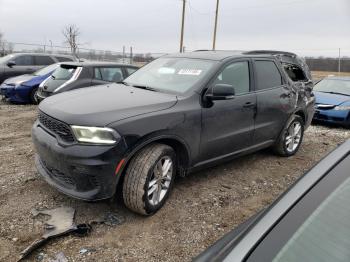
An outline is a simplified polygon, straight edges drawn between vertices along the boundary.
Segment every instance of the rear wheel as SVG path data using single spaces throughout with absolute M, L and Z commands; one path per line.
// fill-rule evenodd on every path
M 176 156 L 174 150 L 169 146 L 161 144 L 153 144 L 141 150 L 131 161 L 126 171 L 123 186 L 123 199 L 126 206 L 135 212 L 145 215 L 150 215 L 155 213 L 163 206 L 170 193 L 176 172 Z
M 30 99 L 32 104 L 38 104 L 37 94 L 36 96 L 38 89 L 38 87 L 35 88 L 34 87 L 30 94 Z
M 294 115 L 292 120 L 288 122 L 287 126 L 284 129 L 281 134 L 281 135 L 278 140 L 274 147 L 274 151 L 279 155 L 288 157 L 294 155 L 298 150 L 302 142 L 304 131 L 304 123 L 303 119 L 299 116 L 298 115 Z

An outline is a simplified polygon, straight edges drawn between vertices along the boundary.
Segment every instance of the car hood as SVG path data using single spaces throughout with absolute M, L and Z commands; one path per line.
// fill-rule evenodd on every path
M 97 126 L 105 126 L 110 123 L 131 117 L 144 114 L 162 110 L 169 108 L 176 104 L 177 100 L 176 95 L 167 94 L 116 84 L 109 84 L 107 85 L 95 86 L 62 93 L 46 98 L 39 106 L 40 110 L 49 115 L 70 125 Z
M 350 101 L 350 96 L 336 94 L 332 94 L 328 93 L 314 91 L 314 92 L 316 99 L 316 104 L 328 104 L 337 106 L 338 105 L 342 104 L 342 103 Z
M 17 76 L 15 77 L 9 78 L 3 82 L 6 84 L 9 85 L 16 85 L 21 84 L 30 80 L 36 76 L 30 74 L 26 74 L 24 75 Z

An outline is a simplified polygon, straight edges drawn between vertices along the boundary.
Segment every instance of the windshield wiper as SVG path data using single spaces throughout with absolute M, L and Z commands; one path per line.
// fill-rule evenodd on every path
M 120 81 L 116 83 L 118 84 L 122 84 L 126 86 L 130 86 L 130 84 L 124 81 Z
M 338 92 L 328 91 L 320 91 L 324 93 L 335 94 L 341 95 L 350 96 L 350 94 L 346 94 Z
M 130 85 L 133 87 L 143 89 L 152 91 L 157 92 L 159 92 L 159 90 L 151 87 L 139 85 Z

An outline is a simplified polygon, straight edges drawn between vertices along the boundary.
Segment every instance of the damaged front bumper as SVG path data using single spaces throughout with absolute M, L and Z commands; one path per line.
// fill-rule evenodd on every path
M 316 109 L 313 120 L 316 121 L 320 122 L 324 122 L 332 124 L 336 124 L 345 126 L 349 126 L 350 124 L 350 111 L 348 110 L 333 110 L 335 109 L 326 110 Z
M 122 154 L 125 150 L 122 142 L 116 145 L 111 146 L 85 145 L 75 143 L 71 145 L 61 145 L 58 141 L 56 137 L 46 131 L 38 121 L 34 125 L 32 131 L 32 137 L 37 153 L 35 160 L 36 167 L 39 173 L 49 184 L 65 194 L 82 200 L 93 201 L 110 198 L 114 195 L 119 178 L 115 173 L 116 166 L 122 158 Z

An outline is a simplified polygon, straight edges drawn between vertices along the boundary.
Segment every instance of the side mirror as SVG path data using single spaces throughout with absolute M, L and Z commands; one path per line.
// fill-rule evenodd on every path
M 206 95 L 207 98 L 213 101 L 214 100 L 226 100 L 233 99 L 235 95 L 235 90 L 233 86 L 228 84 L 215 84 L 211 89 L 212 92 L 207 94 Z
M 7 66 L 11 68 L 16 65 L 16 64 L 17 63 L 12 60 L 7 62 Z

